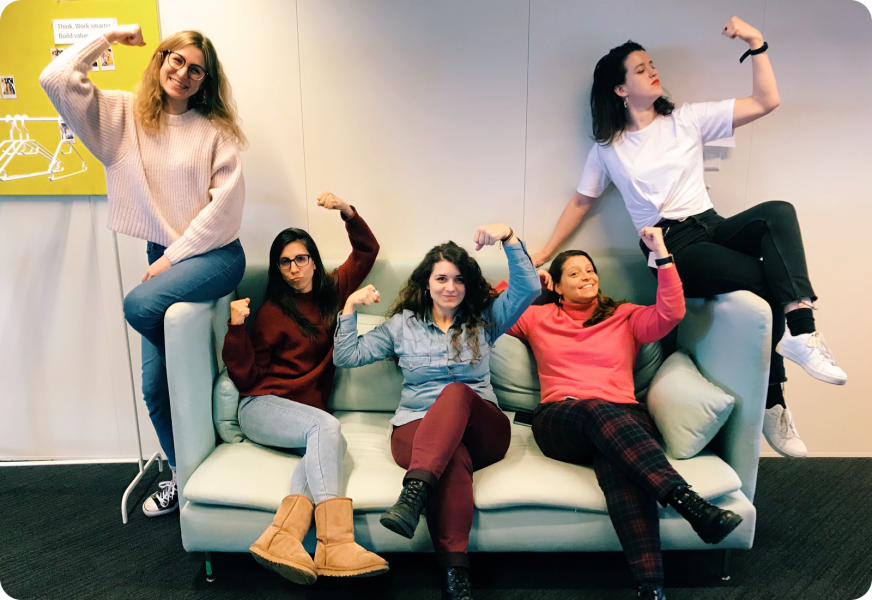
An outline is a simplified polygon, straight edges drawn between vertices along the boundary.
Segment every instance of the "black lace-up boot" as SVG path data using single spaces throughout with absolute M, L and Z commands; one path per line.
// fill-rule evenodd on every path
M 380 523 L 388 529 L 400 535 L 410 539 L 414 536 L 420 517 L 426 506 L 431 489 L 429 485 L 420 479 L 408 479 L 405 484 L 397 502 L 380 517 Z
M 443 571 L 442 586 L 442 600 L 472 600 L 471 591 L 471 585 L 469 579 L 469 569 L 464 567 L 445 567 Z
M 637 589 L 637 594 L 636 596 L 637 600 L 666 600 L 666 598 L 662 586 L 656 586 L 648 584 L 641 584 Z
M 679 485 L 671 492 L 667 502 L 685 519 L 689 522 L 694 530 L 704 542 L 712 544 L 719 543 L 737 527 L 742 521 L 742 517 L 729 510 L 724 510 L 714 505 L 701 497 L 687 485 Z

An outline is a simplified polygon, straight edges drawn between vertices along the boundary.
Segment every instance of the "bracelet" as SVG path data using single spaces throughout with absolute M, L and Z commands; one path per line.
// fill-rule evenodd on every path
M 741 57 L 740 60 L 740 65 L 749 55 L 753 56 L 764 52 L 768 50 L 768 43 L 764 41 L 762 46 L 755 50 L 748 49 Z
M 514 235 L 513 229 L 510 226 L 510 233 L 506 236 L 505 237 L 500 239 L 501 244 L 503 244 L 507 241 L 511 239 Z

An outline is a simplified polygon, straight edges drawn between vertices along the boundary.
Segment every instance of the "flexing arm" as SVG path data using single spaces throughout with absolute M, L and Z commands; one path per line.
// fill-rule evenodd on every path
M 96 158 L 104 165 L 109 165 L 120 159 L 121 151 L 127 139 L 128 123 L 131 113 L 129 105 L 130 94 L 119 91 L 101 91 L 87 78 L 90 67 L 115 40 L 125 45 L 145 46 L 139 25 L 118 26 L 104 34 L 72 45 L 44 69 L 39 78 L 39 82 L 60 115 Z
M 373 233 L 354 207 L 351 206 L 330 192 L 324 192 L 317 198 L 317 205 L 332 210 L 337 210 L 341 213 L 352 248 L 352 252 L 344 263 L 337 268 L 337 280 L 340 304 L 344 304 L 351 292 L 358 288 L 369 273 L 375 263 L 380 247 Z
M 254 326 L 251 338 L 245 331 L 245 319 L 250 315 L 249 298 L 244 298 L 230 303 L 231 316 L 222 351 L 222 357 L 231 380 L 242 393 L 255 387 L 259 381 L 268 371 L 272 356 L 272 347 L 278 340 L 269 338 L 271 333 L 265 325 L 268 320 L 266 316 L 270 307 L 262 307 Z
M 656 304 L 652 306 L 647 306 L 633 313 L 630 318 L 630 323 L 634 336 L 639 344 L 646 344 L 660 339 L 675 327 L 685 315 L 685 304 L 682 284 L 673 263 L 658 268 L 658 283 Z M 640 236 L 655 258 L 665 258 L 669 256 L 663 238 L 662 229 L 657 227 L 646 227 L 640 232 Z
M 532 255 L 533 262 L 536 267 L 540 266 L 552 258 L 552 257 L 579 226 L 591 208 L 595 198 L 576 192 L 565 207 L 550 238 L 542 250 Z
M 732 125 L 734 129 L 743 125 L 750 123 L 771 112 L 780 105 L 780 99 L 774 74 L 767 52 L 751 56 L 753 79 L 751 96 L 735 100 Z M 722 30 L 722 34 L 732 39 L 738 38 L 747 43 L 753 51 L 763 46 L 764 39 L 760 31 L 734 16 L 726 24 Z

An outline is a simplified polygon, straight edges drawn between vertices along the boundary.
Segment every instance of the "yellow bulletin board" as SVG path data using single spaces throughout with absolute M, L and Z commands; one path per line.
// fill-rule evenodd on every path
M 17 0 L 6 7 L 0 18 L 0 78 L 14 76 L 15 99 L 0 99 L 0 120 L 7 115 L 25 114 L 29 117 L 59 117 L 38 81 L 40 73 L 51 61 L 53 48 L 67 48 L 69 44 L 54 44 L 53 19 L 81 19 L 116 18 L 118 25 L 137 23 L 142 27 L 146 47 L 131 47 L 112 44 L 115 70 L 89 72 L 89 77 L 98 88 L 133 91 L 160 40 L 157 5 L 155 0 Z M 87 171 L 51 182 L 48 175 L 0 182 L 0 195 L 106 195 L 105 171 L 103 167 L 77 137 L 74 146 L 86 163 Z M 25 123 L 30 136 L 53 153 L 61 138 L 57 121 Z M 43 156 L 15 156 L 6 167 L 8 175 L 44 171 L 48 163 Z M 63 158 L 65 172 L 80 170 L 81 163 L 74 153 Z M 9 139 L 11 125 L 0 122 L 0 141 Z

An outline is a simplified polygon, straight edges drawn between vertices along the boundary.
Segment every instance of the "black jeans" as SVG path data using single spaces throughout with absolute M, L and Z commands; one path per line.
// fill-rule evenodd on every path
M 657 224 L 663 228 L 667 249 L 672 253 L 688 298 L 700 298 L 740 290 L 752 291 L 770 304 L 773 317 L 770 385 L 786 382 L 783 358 L 773 350 L 785 332 L 784 305 L 804 298 L 817 299 L 809 281 L 800 229 L 794 208 L 789 202 L 769 201 L 750 208 L 730 218 L 721 217 L 712 209 L 680 221 L 664 220 Z M 640 242 L 646 259 L 650 251 Z

